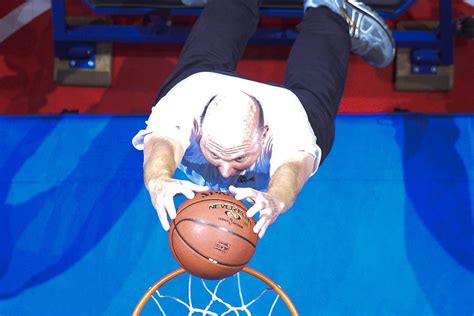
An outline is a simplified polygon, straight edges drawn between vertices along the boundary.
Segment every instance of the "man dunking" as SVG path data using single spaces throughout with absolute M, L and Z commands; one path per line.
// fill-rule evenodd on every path
M 173 197 L 178 193 L 192 199 L 194 192 L 210 189 L 229 190 L 238 200 L 247 199 L 253 204 L 247 212 L 248 216 L 260 215 L 254 230 L 261 238 L 279 215 L 291 207 L 308 178 L 315 173 L 331 149 L 334 139 L 334 124 L 346 78 L 349 54 L 351 50 L 376 67 L 384 67 L 392 62 L 394 55 L 394 42 L 388 29 L 378 15 L 365 5 L 355 0 L 306 0 L 303 20 L 298 26 L 299 33 L 292 47 L 283 86 L 279 87 L 240 78 L 234 72 L 249 39 L 256 30 L 259 17 L 259 0 L 209 0 L 184 45 L 177 67 L 162 87 L 145 129 L 140 131 L 133 139 L 134 147 L 144 150 L 144 180 L 163 228 L 169 230 L 168 216 L 174 220 L 176 213 Z M 183 171 L 190 181 L 172 179 L 177 168 Z

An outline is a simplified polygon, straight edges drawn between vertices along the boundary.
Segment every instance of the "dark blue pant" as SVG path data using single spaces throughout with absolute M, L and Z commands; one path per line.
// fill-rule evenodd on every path
M 290 53 L 285 80 L 283 86 L 295 93 L 305 108 L 311 125 L 323 154 L 322 159 L 326 157 L 332 146 L 334 139 L 334 124 L 335 118 L 343 92 L 347 72 L 348 60 L 350 49 L 350 40 L 347 23 L 339 16 L 325 7 L 307 9 L 302 21 L 298 26 L 299 33 Z M 259 5 L 257 0 L 210 0 L 205 7 L 183 47 L 178 64 L 163 86 L 158 96 L 157 100 L 163 96 L 177 83 L 194 73 L 205 71 L 209 71 L 233 73 L 245 49 L 248 40 L 256 30 L 259 19 Z

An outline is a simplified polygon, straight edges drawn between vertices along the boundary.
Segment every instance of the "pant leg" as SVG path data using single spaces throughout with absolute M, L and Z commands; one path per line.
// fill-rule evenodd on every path
M 233 72 L 243 54 L 248 40 L 255 33 L 259 19 L 259 0 L 210 0 L 206 5 L 187 39 L 181 52 L 178 64 L 173 72 L 168 78 L 162 87 L 157 97 L 157 101 L 162 97 L 176 84 L 187 77 L 195 73 L 205 71 L 210 71 Z
M 307 113 L 310 123 L 317 138 L 317 142 L 322 151 L 322 161 L 326 157 L 332 146 L 334 139 L 334 126 L 335 118 L 343 92 L 347 73 L 348 61 L 350 50 L 350 40 L 347 23 L 339 16 L 326 7 L 308 8 L 302 21 L 298 26 L 299 33 L 290 53 L 284 85 L 288 89 L 295 93 L 303 105 Z

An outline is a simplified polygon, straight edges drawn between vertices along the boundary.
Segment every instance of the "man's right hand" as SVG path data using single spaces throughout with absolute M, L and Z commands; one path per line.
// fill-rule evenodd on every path
M 208 187 L 195 184 L 189 181 L 181 180 L 171 179 L 153 179 L 148 182 L 147 186 L 154 208 L 155 208 L 162 226 L 166 231 L 169 230 L 170 226 L 168 219 L 168 214 L 172 221 L 176 216 L 176 210 L 173 199 L 176 194 L 183 194 L 189 199 L 194 198 L 196 192 L 201 192 L 209 190 Z

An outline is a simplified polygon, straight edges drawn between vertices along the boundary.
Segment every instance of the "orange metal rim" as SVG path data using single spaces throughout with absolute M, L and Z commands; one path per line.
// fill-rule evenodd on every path
M 288 295 L 281 287 L 268 277 L 262 273 L 256 270 L 249 267 L 244 267 L 242 271 L 259 279 L 271 287 L 281 298 L 284 302 L 288 308 L 292 316 L 300 316 L 294 304 Z M 139 316 L 144 306 L 148 301 L 153 294 L 162 286 L 166 283 L 174 278 L 186 273 L 185 269 L 180 268 L 168 274 L 153 284 L 143 296 L 137 304 L 132 314 L 134 316 Z

